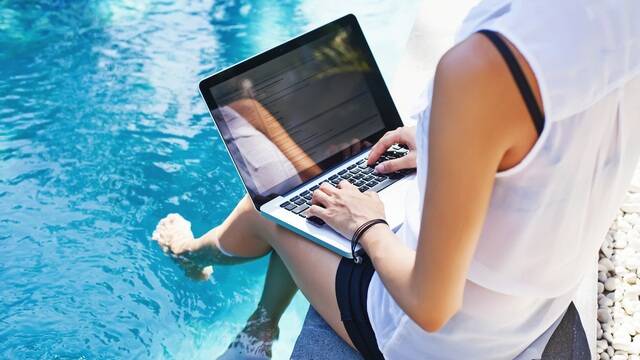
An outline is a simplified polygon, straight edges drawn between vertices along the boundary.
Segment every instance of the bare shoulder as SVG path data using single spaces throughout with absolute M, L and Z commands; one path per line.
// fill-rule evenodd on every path
M 526 155 L 537 139 L 535 127 L 512 75 L 505 61 L 490 40 L 481 34 L 474 34 L 451 49 L 441 58 L 436 71 L 434 96 L 438 95 L 439 99 L 434 99 L 434 108 L 438 102 L 444 109 L 440 110 L 455 114 L 455 121 L 451 125 L 459 128 L 459 136 L 463 142 L 465 136 L 485 136 L 502 148 L 504 155 L 499 167 L 501 170 L 515 165 Z M 505 40 L 518 61 L 540 105 L 540 93 L 534 73 L 524 57 L 506 38 Z

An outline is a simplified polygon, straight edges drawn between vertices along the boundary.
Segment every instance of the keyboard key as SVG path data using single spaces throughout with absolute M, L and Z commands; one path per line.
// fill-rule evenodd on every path
M 283 208 L 287 210 L 290 211 L 296 208 L 297 206 L 297 205 L 292 203 L 288 203 L 288 205 Z
M 351 165 L 346 168 L 350 170 L 356 168 L 357 165 L 355 164 Z
M 287 201 L 280 205 L 280 207 L 284 208 L 284 209 L 289 211 L 297 207 L 297 205 Z
M 303 192 L 298 195 L 303 197 L 309 194 L 311 194 L 311 191 L 307 190 Z
M 301 205 L 305 203 L 305 199 L 301 198 L 300 198 L 297 200 L 293 202 L 297 205 Z
M 341 176 L 343 179 L 348 179 L 352 177 L 352 174 L 348 173 L 345 174 Z
M 374 171 L 374 169 L 369 167 L 366 167 L 368 168 L 362 170 L 362 173 L 368 174 Z
M 374 179 L 375 177 L 371 175 L 366 175 L 368 176 L 365 176 L 363 180 L 368 181 L 370 181 Z
M 362 164 L 366 162 L 366 159 L 362 159 L 357 162 L 358 165 Z
M 294 214 L 299 214 L 308 209 L 309 207 L 308 205 L 304 204 L 301 205 L 292 210 Z
M 370 188 L 375 186 L 376 184 L 377 186 L 377 182 L 375 181 L 371 181 L 367 183 L 366 182 L 366 186 L 370 187 Z
M 358 181 L 353 184 L 358 187 L 365 185 L 366 182 L 361 180 Z
M 303 196 L 304 199 L 307 200 L 311 200 L 312 198 L 312 194 L 309 192 L 308 194 L 304 195 Z
M 337 173 L 340 175 L 343 175 L 348 173 L 348 170 L 344 169 L 346 170 L 343 170 Z
M 365 191 L 369 190 L 369 187 L 365 186 L 360 186 L 359 189 L 361 192 L 365 192 Z
M 295 196 L 290 199 L 288 200 L 291 202 L 295 202 L 295 201 L 300 199 L 300 198 L 299 196 Z
M 311 217 L 307 217 L 307 220 L 314 224 L 318 226 L 321 226 L 325 224 L 325 222 L 321 219 L 315 216 L 309 216 Z
M 329 178 L 330 181 L 334 180 L 339 179 L 339 176 L 338 175 L 334 175 L 330 177 Z
M 378 192 L 389 186 L 397 181 L 398 180 L 394 180 L 386 179 L 385 180 L 379 183 L 375 186 L 370 188 L 370 191 L 377 192 Z
M 309 189 L 311 192 L 312 192 L 318 189 L 319 187 L 319 185 L 315 185 L 313 186 Z

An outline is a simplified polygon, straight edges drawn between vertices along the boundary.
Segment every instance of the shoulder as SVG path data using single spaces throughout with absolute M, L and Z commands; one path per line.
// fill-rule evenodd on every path
M 506 62 L 488 38 L 481 34 L 475 33 L 446 52 L 438 64 L 436 73 L 448 86 L 468 89 L 460 94 L 464 96 L 474 97 L 487 103 L 499 102 L 504 103 L 510 101 L 517 103 L 522 102 L 520 93 Z M 509 48 L 514 55 L 536 97 L 538 103 L 542 108 L 541 96 L 537 80 L 530 65 L 520 51 L 507 39 L 503 37 Z
M 640 44 L 637 40 L 640 35 L 640 22 L 636 21 L 640 10 L 640 3 L 636 0 L 568 0 L 564 1 L 544 0 L 518 0 L 512 2 L 508 12 L 486 25 L 490 28 L 502 34 L 513 43 L 528 60 L 535 72 L 543 95 L 546 117 L 549 122 L 559 121 L 579 112 L 586 110 L 609 93 L 619 88 L 640 71 Z
M 490 40 L 481 34 L 473 34 L 447 52 L 441 59 L 436 70 L 434 89 L 433 108 L 440 106 L 440 116 L 432 120 L 439 129 L 455 133 L 460 142 L 472 141 L 486 141 L 491 143 L 487 146 L 496 147 L 496 151 L 524 153 L 535 143 L 537 136 L 533 123 L 519 90 L 505 61 Z M 508 45 L 514 54 L 540 104 L 540 93 L 535 76 L 527 62 L 515 47 L 507 41 Z M 518 160 L 514 159 L 506 163 L 512 163 Z

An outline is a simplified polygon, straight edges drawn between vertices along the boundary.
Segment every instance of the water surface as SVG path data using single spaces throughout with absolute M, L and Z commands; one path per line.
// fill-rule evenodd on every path
M 418 1 L 412 0 L 396 4 L 392 1 L 178 1 L 145 0 L 0 1 L 0 249 L 0 358 L 195 358 L 210 359 L 221 353 L 255 307 L 263 284 L 267 258 L 243 266 L 217 267 L 211 281 L 193 282 L 149 238 L 158 220 L 169 212 L 179 212 L 192 222 L 197 236 L 221 221 L 245 193 L 195 87 L 200 78 L 285 40 L 312 27 L 352 11 L 358 15 L 387 79 L 391 76 Z M 286 358 L 299 331 L 308 303 L 298 295 L 281 322 L 281 337 L 274 349 L 276 358 Z

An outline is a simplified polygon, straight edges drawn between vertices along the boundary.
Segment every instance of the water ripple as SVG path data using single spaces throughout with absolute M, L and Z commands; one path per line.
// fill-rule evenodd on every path
M 56 0 L 52 1 L 0 1 L 0 257 L 0 358 L 209 358 L 223 350 L 252 310 L 262 289 L 266 259 L 238 267 L 217 267 L 210 282 L 193 282 L 148 238 L 158 219 L 170 212 L 179 212 L 192 221 L 194 232 L 200 235 L 222 220 L 244 192 L 195 86 L 202 77 L 299 33 L 310 22 L 303 10 L 311 1 L 192 1 Z M 276 353 L 283 357 L 293 340 L 306 308 L 304 300 L 296 300 L 293 312 L 289 312 Z

